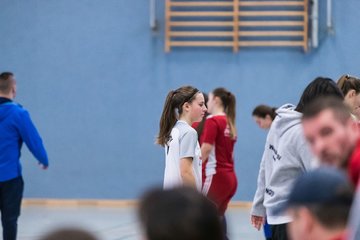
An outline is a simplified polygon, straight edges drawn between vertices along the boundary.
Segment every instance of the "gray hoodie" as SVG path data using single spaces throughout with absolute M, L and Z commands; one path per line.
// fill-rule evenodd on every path
M 276 215 L 273 212 L 275 208 L 284 202 L 287 198 L 295 179 L 301 174 L 307 171 L 311 168 L 311 163 L 315 158 L 310 149 L 304 137 L 301 122 L 302 114 L 294 110 L 296 107 L 290 104 L 285 104 L 276 111 L 277 115 L 270 128 L 267 138 L 264 151 L 261 162 L 258 178 L 258 186 L 254 197 L 251 215 L 267 217 L 269 224 L 281 224 L 290 222 L 291 218 L 283 213 Z

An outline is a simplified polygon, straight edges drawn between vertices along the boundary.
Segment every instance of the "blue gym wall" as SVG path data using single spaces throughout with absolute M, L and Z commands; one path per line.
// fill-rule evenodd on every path
M 38 198 L 135 199 L 149 186 L 162 183 L 164 164 L 163 149 L 154 144 L 163 103 L 167 92 L 182 85 L 191 84 L 207 92 L 218 86 L 224 86 L 234 92 L 237 98 L 237 122 L 239 138 L 236 147 L 235 157 L 239 186 L 234 200 L 251 201 L 254 194 L 259 164 L 263 149 L 266 133 L 255 125 L 251 116 L 252 107 L 262 103 L 278 106 L 288 102 L 296 104 L 303 89 L 311 80 L 320 75 L 336 79 L 345 72 L 360 76 L 359 55 L 360 22 L 359 18 L 360 0 L 334 1 L 334 22 L 336 34 L 329 37 L 323 24 L 320 28 L 320 47 L 305 54 L 299 49 L 243 49 L 238 53 L 232 53 L 231 49 L 192 48 L 175 50 L 168 54 L 164 53 L 164 2 L 158 0 L 157 16 L 160 24 L 160 32 L 153 33 L 149 28 L 149 0 L 0 0 L 0 71 L 14 71 L 18 82 L 18 96 L 16 100 L 28 109 L 42 136 L 50 158 L 50 168 L 43 172 L 25 147 L 22 159 L 26 188 L 25 197 Z M 324 6 L 321 6 L 321 18 L 324 19 Z

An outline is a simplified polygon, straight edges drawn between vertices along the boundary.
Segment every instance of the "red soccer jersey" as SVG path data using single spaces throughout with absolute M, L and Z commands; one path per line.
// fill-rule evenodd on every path
M 202 159 L 207 161 L 203 166 L 205 168 L 205 172 L 206 176 L 212 175 L 218 172 L 225 171 L 234 171 L 234 164 L 233 155 L 234 145 L 237 140 L 230 137 L 230 130 L 228 125 L 227 120 L 225 115 L 218 115 L 214 116 L 210 115 L 206 120 L 201 140 L 203 143 L 207 143 L 214 146 L 210 154 L 208 159 Z

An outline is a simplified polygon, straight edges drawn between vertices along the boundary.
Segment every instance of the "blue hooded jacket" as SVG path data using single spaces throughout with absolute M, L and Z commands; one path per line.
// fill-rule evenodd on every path
M 31 120 L 28 112 L 20 105 L 11 101 L 4 101 L 4 103 L 0 104 L 0 182 L 1 182 L 13 179 L 21 175 L 21 170 L 20 159 L 22 143 L 24 142 L 35 157 L 41 164 L 47 167 L 48 165 L 48 159 L 46 151 L 43 145 L 42 140 L 39 134 Z

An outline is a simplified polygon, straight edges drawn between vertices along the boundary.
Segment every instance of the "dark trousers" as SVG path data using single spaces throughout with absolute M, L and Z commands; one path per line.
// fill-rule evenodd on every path
M 272 240 L 288 240 L 287 233 L 287 224 L 281 224 L 279 225 L 270 225 L 272 233 Z
M 17 221 L 20 214 L 21 202 L 23 194 L 24 186 L 23 178 L 21 176 L 14 179 L 8 180 L 9 181 L 0 182 L 0 205 L 1 217 L 3 232 L 3 240 L 16 240 L 17 230 Z

